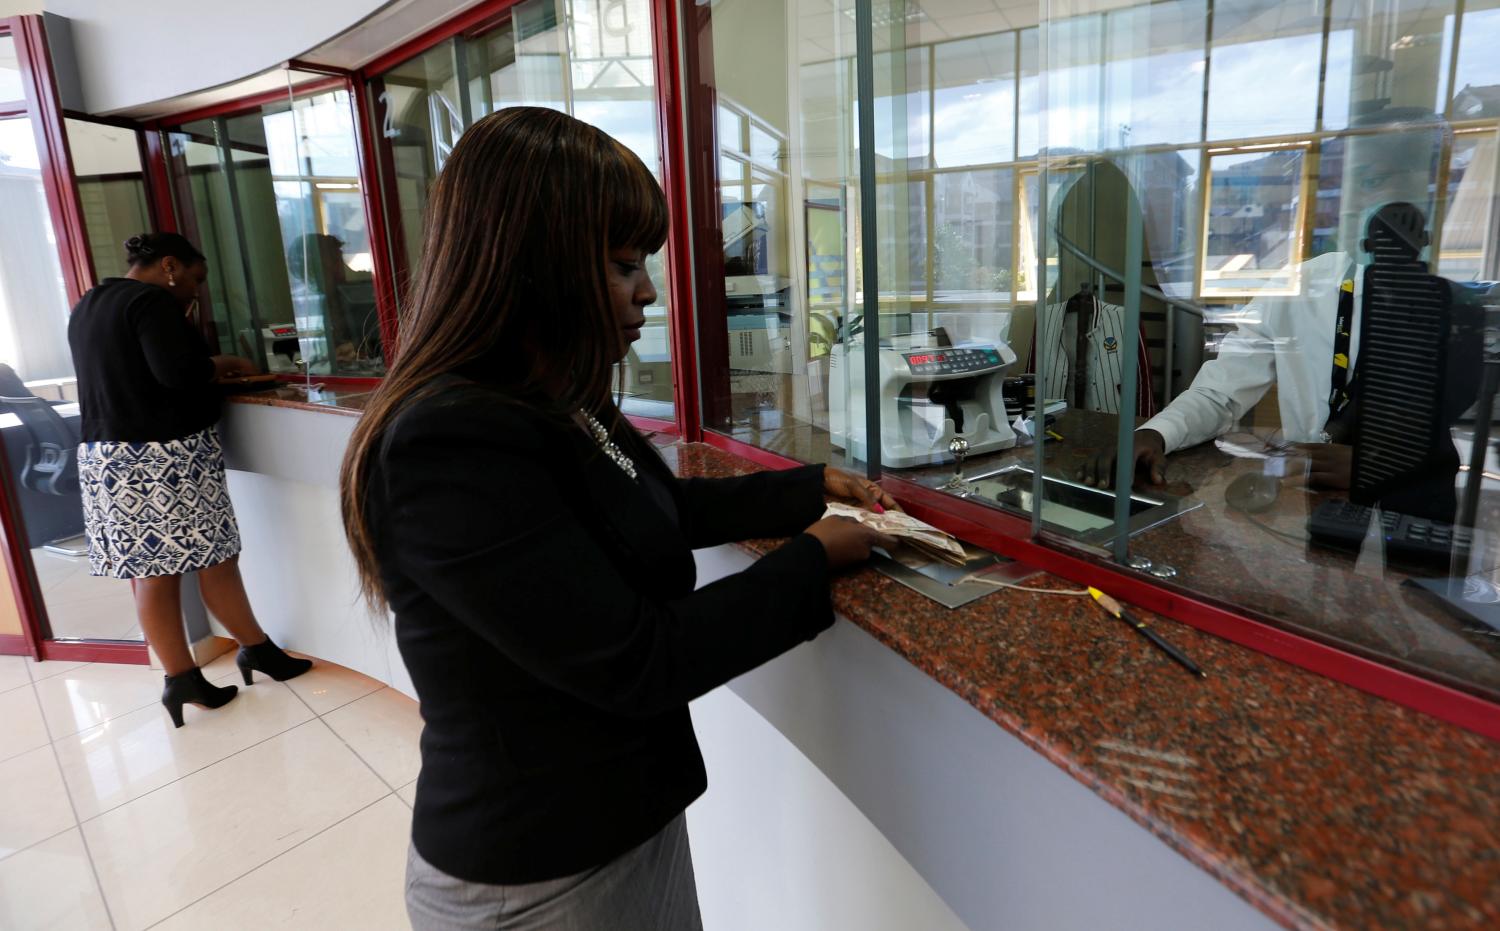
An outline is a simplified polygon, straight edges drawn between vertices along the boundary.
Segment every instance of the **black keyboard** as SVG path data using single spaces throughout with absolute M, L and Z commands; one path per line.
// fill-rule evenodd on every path
M 1390 564 L 1445 571 L 1450 565 L 1455 545 L 1466 551 L 1472 544 L 1472 530 L 1447 523 L 1395 512 L 1382 511 L 1380 532 L 1385 545 L 1385 554 Z M 1309 518 L 1308 535 L 1312 545 L 1355 554 L 1360 551 L 1375 509 L 1342 500 L 1329 500 L 1319 505 Z

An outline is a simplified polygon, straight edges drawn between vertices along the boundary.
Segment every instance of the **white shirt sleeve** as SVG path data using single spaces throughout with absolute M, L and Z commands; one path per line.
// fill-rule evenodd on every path
M 1154 430 L 1164 438 L 1167 453 L 1198 444 L 1229 431 L 1266 393 L 1276 380 L 1276 344 L 1271 332 L 1275 325 L 1271 317 L 1281 309 L 1275 306 L 1276 298 L 1254 300 L 1244 308 L 1245 319 L 1222 342 L 1217 357 L 1203 364 L 1189 388 L 1140 428 Z

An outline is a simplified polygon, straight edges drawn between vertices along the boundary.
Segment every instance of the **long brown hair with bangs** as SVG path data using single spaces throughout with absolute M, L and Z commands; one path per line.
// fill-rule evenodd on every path
M 665 242 L 668 220 L 664 194 L 635 153 L 598 129 L 551 108 L 519 107 L 499 111 L 475 122 L 461 137 L 431 188 L 420 265 L 401 313 L 396 359 L 372 397 L 351 438 L 341 469 L 341 518 L 358 567 L 362 593 L 373 607 L 384 606 L 374 543 L 365 508 L 371 466 L 384 433 L 407 402 L 424 394 L 437 376 L 456 371 L 497 388 L 513 403 L 529 406 L 550 417 L 565 418 L 582 408 L 616 429 L 626 429 L 609 395 L 611 367 L 624 353 L 625 344 L 609 300 L 605 275 L 609 250 L 627 248 L 653 253 Z

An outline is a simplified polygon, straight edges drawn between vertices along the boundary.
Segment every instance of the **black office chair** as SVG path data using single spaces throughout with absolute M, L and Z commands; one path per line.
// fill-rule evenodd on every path
M 0 363 L 0 397 L 24 397 L 32 395 L 14 369 L 8 364 Z
M 77 451 L 80 440 L 76 428 L 66 422 L 48 402 L 36 396 L 0 397 L 0 403 L 4 403 L 20 420 L 30 437 L 25 463 L 19 477 L 22 486 L 41 493 L 60 496 L 79 493 Z
M 27 445 L 24 464 L 18 476 L 18 483 L 21 487 L 40 494 L 79 502 L 80 487 L 77 464 L 77 451 L 80 439 L 77 427 L 63 419 L 52 405 L 43 399 L 27 393 L 21 396 L 0 396 L 0 409 L 14 413 L 26 431 Z M 77 511 L 77 522 L 67 519 L 65 528 L 53 527 L 53 535 L 60 529 L 70 531 L 57 536 L 43 537 L 45 549 L 69 556 L 87 555 L 86 543 L 82 542 L 82 509 L 80 503 L 68 509 Z M 0 372 L 2 384 L 5 372 Z

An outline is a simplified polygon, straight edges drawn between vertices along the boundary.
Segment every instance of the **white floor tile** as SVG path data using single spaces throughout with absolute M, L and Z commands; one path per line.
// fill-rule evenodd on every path
M 0 861 L 0 929 L 65 929 L 69 931 L 108 931 L 110 921 L 97 887 L 81 837 L 76 828 Z
M 162 673 L 146 666 L 102 663 L 95 663 L 37 681 L 36 690 L 54 740 L 78 732 L 159 701 L 163 686 Z
M 420 769 L 419 739 L 422 727 L 417 703 L 393 689 L 384 688 L 323 716 L 323 720 L 341 737 L 391 786 L 401 786 L 416 778 Z
M 97 870 L 118 929 L 139 929 L 158 922 L 389 793 L 387 789 L 321 722 L 310 722 L 88 821 L 84 828 Z
M 185 727 L 175 728 L 165 710 L 156 703 L 55 742 L 57 752 L 80 818 L 86 820 L 217 762 L 311 719 L 313 715 L 287 688 L 274 682 L 264 688 L 242 689 L 229 704 L 214 710 L 184 706 Z
M 0 784 L 4 794 L 0 804 L 0 860 L 76 825 L 76 820 L 52 748 L 45 746 L 0 763 Z
M 0 694 L 0 760 L 11 758 L 47 745 L 49 738 L 43 716 L 32 688 L 18 688 Z
M 90 664 L 86 662 L 62 661 L 55 660 L 51 661 L 35 662 L 28 663 L 27 669 L 34 681 L 38 681 L 58 675 L 65 672 L 69 672 Z
M 404 903 L 404 875 L 411 817 L 409 809 L 393 796 L 389 796 L 185 909 L 156 927 L 162 931 L 238 928 L 360 929 L 364 931 L 409 929 Z
M 319 715 L 325 714 L 384 687 L 382 683 L 362 674 L 338 665 L 316 660 L 314 667 L 302 675 L 285 683 L 295 692 Z
M 409 806 L 414 806 L 416 794 L 416 779 L 397 789 L 397 795 Z
M 29 686 L 32 680 L 26 667 L 31 661 L 29 657 L 9 655 L 2 655 L 0 659 L 0 692 L 4 692 L 23 686 Z

